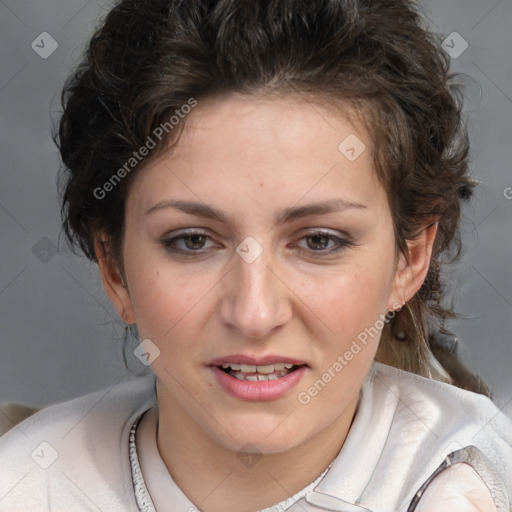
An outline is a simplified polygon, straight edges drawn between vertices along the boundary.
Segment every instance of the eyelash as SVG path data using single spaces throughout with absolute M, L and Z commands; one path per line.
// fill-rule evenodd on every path
M 323 249 L 319 250 L 309 249 L 299 249 L 300 252 L 309 252 L 317 257 L 324 257 L 333 255 L 347 248 L 355 246 L 355 244 L 348 240 L 334 235 L 331 233 L 321 230 L 317 230 L 308 233 L 301 237 L 301 240 L 309 238 L 318 237 L 325 238 L 338 244 L 338 247 L 329 250 Z M 195 236 L 200 236 L 205 238 L 211 240 L 210 236 L 203 232 L 197 231 L 190 231 L 168 239 L 165 239 L 160 242 L 166 249 L 169 253 L 186 258 L 191 258 L 196 257 L 199 255 L 204 255 L 206 251 L 203 252 L 191 250 L 187 250 L 179 249 L 174 246 L 178 241 L 189 239 Z

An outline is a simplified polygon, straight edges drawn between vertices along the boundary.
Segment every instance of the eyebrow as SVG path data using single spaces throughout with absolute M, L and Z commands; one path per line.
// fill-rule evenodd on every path
M 368 210 L 364 204 L 358 202 L 340 198 L 335 198 L 324 201 L 311 203 L 301 206 L 289 207 L 282 212 L 277 219 L 278 223 L 288 223 L 305 217 L 323 215 L 331 213 L 336 213 L 352 209 Z M 176 209 L 188 214 L 200 217 L 216 220 L 227 224 L 230 220 L 226 214 L 219 210 L 203 203 L 175 200 L 163 200 L 149 208 L 146 212 L 147 215 L 163 209 L 170 208 Z

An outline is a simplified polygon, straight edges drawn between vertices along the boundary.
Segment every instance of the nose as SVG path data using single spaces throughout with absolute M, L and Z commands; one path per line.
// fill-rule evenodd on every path
M 287 323 L 292 315 L 291 292 L 284 282 L 272 268 L 271 258 L 264 252 L 256 260 L 249 263 L 236 254 L 234 265 L 224 279 L 225 286 L 220 309 L 221 320 L 232 329 L 237 329 L 242 336 L 250 338 L 263 338 L 279 327 Z

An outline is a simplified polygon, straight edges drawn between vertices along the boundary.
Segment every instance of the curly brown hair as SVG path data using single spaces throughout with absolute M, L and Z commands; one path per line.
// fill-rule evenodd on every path
M 85 55 L 74 74 L 67 79 L 62 96 L 64 110 L 56 139 L 64 163 L 58 181 L 61 188 L 63 230 L 72 250 L 79 249 L 92 261 L 97 261 L 94 245 L 99 233 L 106 235 L 109 256 L 123 269 L 122 252 L 125 202 L 131 182 L 144 166 L 178 140 L 186 119 L 176 131 L 166 130 L 156 148 L 112 189 L 105 201 L 95 194 L 170 116 L 193 98 L 200 99 L 231 92 L 318 95 L 353 106 L 362 116 L 373 141 L 376 172 L 386 190 L 394 224 L 396 249 L 407 257 L 407 244 L 434 218 L 439 224 L 427 277 L 417 294 L 385 325 L 377 357 L 382 362 L 432 378 L 486 393 L 486 387 L 470 377 L 462 365 L 440 364 L 432 352 L 444 355 L 440 339 L 446 334 L 445 321 L 458 315 L 445 304 L 441 265 L 458 258 L 461 248 L 459 229 L 462 203 L 471 198 L 474 181 L 468 175 L 468 138 L 462 118 L 462 93 L 453 83 L 448 57 L 441 48 L 439 38 L 429 31 L 423 15 L 414 1 L 398 0 L 121 0 L 114 6 L 91 39 Z

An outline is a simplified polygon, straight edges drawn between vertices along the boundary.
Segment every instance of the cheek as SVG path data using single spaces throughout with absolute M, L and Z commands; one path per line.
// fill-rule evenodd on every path
M 140 334 L 146 337 L 157 340 L 162 344 L 168 339 L 176 339 L 176 334 L 195 321 L 197 322 L 199 312 L 204 310 L 208 303 L 208 290 L 213 286 L 214 280 L 211 285 L 206 277 L 190 275 L 185 272 L 177 272 L 172 270 L 168 263 L 155 262 L 137 266 L 134 262 L 130 291 L 131 300 Z
M 302 282 L 302 299 L 305 306 L 324 322 L 325 328 L 338 338 L 340 336 L 344 339 L 356 335 L 367 327 L 374 324 L 379 315 L 385 311 L 390 288 L 390 277 L 377 266 L 372 269 L 365 267 L 353 267 L 338 271 L 325 276 L 318 280 L 310 279 Z

